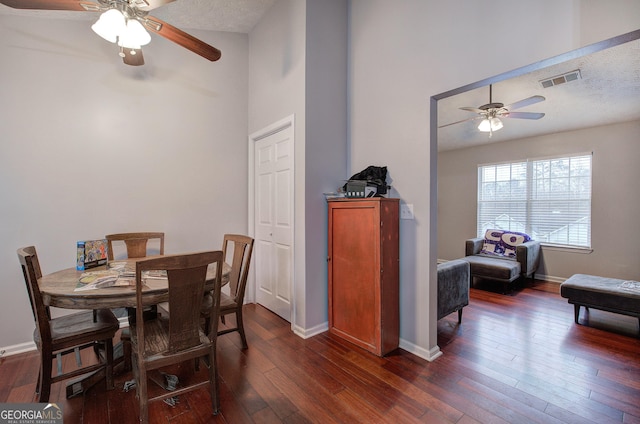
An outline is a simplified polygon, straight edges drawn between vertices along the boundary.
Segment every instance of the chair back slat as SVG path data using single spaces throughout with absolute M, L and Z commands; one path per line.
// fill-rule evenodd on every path
M 29 296 L 36 326 L 39 334 L 41 343 L 51 343 L 51 334 L 49 322 L 50 318 L 49 308 L 45 305 L 38 284 L 38 279 L 42 277 L 41 270 L 35 247 L 29 246 L 17 250 L 18 257 L 22 269 L 25 282 Z
M 125 240 L 126 249 L 128 258 L 141 258 L 147 256 L 147 247 L 148 239 L 133 239 L 129 240 Z
M 231 270 L 229 274 L 229 282 L 230 294 L 236 303 L 243 303 L 244 296 L 253 246 L 254 239 L 248 236 L 233 234 L 225 234 L 223 242 L 223 249 L 225 260 L 230 250 L 233 249 L 233 257 L 231 265 Z
M 159 254 L 164 256 L 164 238 L 165 236 L 163 232 L 135 232 L 133 233 L 123 233 L 111 234 L 104 236 L 107 240 L 107 252 L 108 260 L 112 261 L 114 258 L 113 241 L 121 241 L 125 243 L 127 254 L 127 258 L 142 258 L 147 256 L 147 251 L 148 241 L 150 240 L 159 239 Z
M 172 353 L 187 349 L 196 346 L 200 344 L 199 320 L 200 316 L 199 309 L 194 307 L 200 300 L 204 292 L 204 286 L 206 275 L 207 265 L 194 268 L 168 271 L 169 291 L 169 308 L 171 315 L 169 329 L 169 343 L 168 350 Z

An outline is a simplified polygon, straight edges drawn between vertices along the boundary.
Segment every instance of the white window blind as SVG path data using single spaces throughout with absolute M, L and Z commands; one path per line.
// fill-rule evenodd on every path
M 478 236 L 482 237 L 487 229 L 499 229 L 525 232 L 535 239 L 547 244 L 586 248 L 591 247 L 591 176 L 592 154 L 576 156 L 538 159 L 509 163 L 482 165 L 478 167 L 478 197 L 477 226 Z

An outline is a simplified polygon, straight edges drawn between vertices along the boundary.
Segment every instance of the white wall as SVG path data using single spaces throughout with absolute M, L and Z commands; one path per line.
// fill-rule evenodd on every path
M 593 152 L 592 217 L 592 253 L 544 247 L 542 264 L 536 275 L 561 281 L 576 273 L 592 274 L 624 279 L 640 279 L 640 246 L 636 241 L 640 236 L 636 210 L 640 210 L 640 199 L 634 182 L 640 181 L 640 169 L 636 163 L 640 153 L 640 145 L 637 141 L 640 133 L 640 121 L 597 127 L 500 143 L 493 143 L 478 147 L 441 152 L 439 156 L 438 180 L 439 184 L 438 205 L 438 257 L 449 260 L 464 256 L 464 240 L 475 236 L 476 229 L 477 169 L 478 164 Z
M 579 38 L 581 46 L 587 45 L 635 30 L 640 29 L 640 3 L 636 0 L 610 0 L 606 1 L 596 0 L 579 0 Z
M 91 22 L 82 22 L 1 15 L 0 20 L 0 125 L 2 129 L 0 163 L 0 321 L 0 346 L 5 347 L 32 341 L 33 320 L 15 250 L 21 246 L 36 245 L 44 273 L 74 266 L 76 240 L 98 238 L 113 232 L 140 231 L 165 231 L 167 253 L 220 248 L 224 232 L 247 232 L 247 109 L 248 38 L 246 34 L 188 31 L 222 50 L 222 60 L 212 63 L 173 43 L 154 35 L 150 44 L 144 48 L 146 66 L 133 68 L 122 64 L 115 46 L 99 38 L 90 29 Z
M 350 24 L 351 49 L 350 62 L 350 109 L 351 167 L 355 172 L 371 164 L 387 165 L 395 193 L 405 202 L 414 204 L 415 221 L 401 221 L 401 346 L 427 357 L 438 355 L 435 313 L 435 271 L 430 260 L 436 257 L 428 245 L 436 233 L 436 228 L 428 228 L 431 217 L 428 189 L 432 172 L 429 168 L 429 100 L 430 96 L 532 63 L 577 48 L 594 40 L 583 40 L 590 30 L 591 7 L 596 7 L 594 2 L 542 0 L 477 2 L 470 0 L 439 1 L 435 0 L 352 0 Z M 608 38 L 640 27 L 637 1 L 614 1 L 617 7 L 599 11 L 597 35 Z M 498 41 L 495 48 L 489 43 L 492 39 Z

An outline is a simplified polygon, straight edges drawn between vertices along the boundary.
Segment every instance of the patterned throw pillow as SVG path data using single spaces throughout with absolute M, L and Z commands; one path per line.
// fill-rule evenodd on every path
M 512 258 L 516 258 L 516 246 L 531 240 L 530 236 L 524 233 L 511 231 L 490 229 L 485 234 L 483 247 L 480 253 L 483 254 L 497 256 L 502 256 Z

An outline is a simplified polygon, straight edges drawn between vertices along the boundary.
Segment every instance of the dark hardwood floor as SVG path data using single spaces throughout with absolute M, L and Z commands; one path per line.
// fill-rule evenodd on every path
M 573 307 L 558 295 L 558 284 L 537 282 L 507 295 L 498 294 L 489 287 L 471 289 L 471 304 L 464 309 L 462 325 L 458 325 L 456 313 L 438 321 L 438 342 L 444 355 L 431 363 L 400 349 L 385 358 L 379 358 L 326 333 L 304 340 L 292 334 L 288 323 L 258 305 L 246 305 L 245 322 L 249 348 L 242 352 L 237 332 L 219 338 L 219 356 L 221 379 L 221 414 L 212 417 L 208 394 L 204 389 L 181 397 L 174 408 L 161 402 L 150 405 L 150 416 L 153 423 L 504 423 L 640 423 L 640 343 L 637 319 L 594 310 L 588 311 L 589 326 L 573 324 Z M 77 398 L 65 399 L 65 382 L 53 386 L 51 400 L 63 406 L 66 424 L 85 423 L 137 423 L 137 405 L 134 391 L 123 392 L 124 382 L 132 378 L 130 373 L 117 377 L 115 390 L 105 391 L 103 382 Z M 2 358 L 0 365 L 0 402 L 31 402 L 37 376 L 38 357 L 34 352 Z M 581 324 L 587 315 L 582 311 Z

